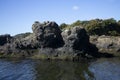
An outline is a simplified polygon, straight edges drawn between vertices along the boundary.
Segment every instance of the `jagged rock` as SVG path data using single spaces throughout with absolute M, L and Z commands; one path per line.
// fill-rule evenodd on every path
M 33 31 L 33 33 L 24 33 L 16 35 L 13 40 L 12 43 L 6 44 L 5 42 L 5 45 L 1 47 L 0 48 L 1 52 L 0 50 L 0 53 L 10 54 L 14 54 L 18 53 L 22 54 L 24 53 L 28 54 L 29 51 L 29 54 L 33 54 L 34 50 L 36 53 L 37 51 L 37 49 L 42 48 L 57 48 L 63 46 L 64 43 L 61 35 L 61 30 L 60 30 L 58 25 L 54 22 L 45 22 L 43 23 L 35 22 L 32 27 Z M 32 49 L 33 51 L 31 51 Z
M 61 31 L 59 27 L 55 22 L 50 22 L 49 21 L 42 23 L 36 22 L 32 25 L 32 29 L 34 34 L 35 34 L 36 38 L 39 42 L 41 47 L 47 47 L 54 48 L 61 47 L 64 43 L 61 35 Z
M 12 38 L 9 34 L 4 34 L 6 35 L 0 35 L 0 46 L 2 46 L 7 43 L 10 43 Z
M 89 36 L 87 34 L 86 30 L 83 28 L 79 26 L 77 26 L 71 29 L 67 30 L 66 30 L 63 32 L 62 33 L 63 39 L 65 43 L 64 47 L 62 48 L 67 47 L 70 49 L 71 47 L 71 49 L 76 51 L 77 49 L 77 52 L 88 53 L 86 54 L 94 55 L 95 56 L 98 50 L 93 44 L 90 44 L 89 40 Z
M 21 49 L 34 49 L 46 47 L 55 48 L 60 47 L 64 44 L 61 34 L 61 30 L 60 30 L 58 25 L 54 22 L 51 22 L 47 21 L 49 22 L 39 23 L 37 20 L 32 26 L 33 33 L 28 34 L 28 36 L 24 36 L 26 35 L 26 33 L 24 34 L 20 34 L 16 37 L 15 35 L 15 39 L 14 44 L 16 48 Z
M 72 59 L 76 57 L 82 56 L 83 57 L 87 57 L 92 56 L 97 57 L 99 56 L 98 51 L 98 50 L 95 45 L 91 44 L 89 41 L 89 37 L 85 29 L 79 26 L 74 27 L 66 30 L 61 33 L 61 31 L 59 27 L 55 22 L 51 22 L 47 21 L 48 22 L 41 23 L 37 21 L 32 25 L 32 27 L 33 33 L 28 33 L 20 34 L 16 36 L 13 37 L 11 41 L 10 36 L 1 37 L 1 42 L 3 38 L 5 41 L 6 42 L 2 42 L 0 48 L 0 53 L 10 54 L 15 55 L 26 56 L 31 55 L 29 56 L 36 54 L 34 55 L 39 54 L 40 56 L 40 57 L 60 59 Z M 9 42 L 10 39 L 11 42 Z
M 19 38 L 17 38 L 14 40 L 13 44 L 15 48 L 22 49 L 24 50 L 24 49 L 36 49 L 39 48 L 39 42 L 36 40 L 35 35 L 31 33 L 29 36 L 26 36 L 25 38 L 21 38 L 19 37 Z M 20 38 L 20 39 L 19 39 Z
M 69 47 L 71 47 L 76 50 L 85 50 L 85 48 L 87 48 L 89 44 L 89 37 L 86 32 L 84 28 L 77 26 L 72 29 L 66 30 L 63 32 L 62 33 L 62 34 L 65 44 L 64 46 Z
M 77 57 L 79 60 L 79 57 L 92 57 L 90 56 L 95 57 L 99 57 L 100 55 L 96 53 L 98 53 L 98 49 L 94 46 L 96 45 L 90 44 L 89 39 L 89 37 L 86 32 L 85 29 L 79 26 L 75 26 L 77 27 L 72 28 L 68 30 L 68 29 L 63 32 L 62 31 L 62 36 L 65 44 L 61 47 L 55 49 L 51 48 L 43 48 L 39 49 L 39 55 L 43 56 L 44 54 L 44 57 L 48 58 L 52 58 L 55 59 L 53 58 L 57 59 L 55 58 L 66 59 L 72 59 L 72 60 Z

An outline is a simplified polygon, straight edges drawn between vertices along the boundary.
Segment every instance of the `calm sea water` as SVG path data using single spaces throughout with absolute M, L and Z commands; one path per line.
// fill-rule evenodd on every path
M 46 61 L 36 60 L 16 59 L 0 59 L 0 80 L 120 80 L 120 59 L 118 58 L 110 58 L 108 59 L 103 58 L 99 59 L 90 61 L 86 60 L 81 60 L 80 62 L 64 61 Z

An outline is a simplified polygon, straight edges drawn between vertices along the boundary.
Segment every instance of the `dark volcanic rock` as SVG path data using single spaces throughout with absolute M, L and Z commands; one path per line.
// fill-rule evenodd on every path
M 21 38 L 20 37 L 15 39 L 14 41 L 13 44 L 15 48 L 17 48 L 17 49 L 23 49 L 24 50 L 24 49 L 36 49 L 36 48 L 39 48 L 39 44 L 38 44 L 38 41 L 36 40 L 35 35 L 31 33 L 30 35 L 24 38 Z M 20 38 L 20 39 L 19 39 Z
M 7 43 L 10 43 L 12 38 L 9 34 L 5 34 L 7 35 L 0 35 L 0 46 L 1 46 Z
M 93 57 L 99 57 L 100 55 L 98 53 L 98 49 L 94 46 L 96 45 L 90 44 L 89 39 L 89 35 L 88 37 L 87 33 L 84 28 L 80 27 L 81 26 L 77 26 L 73 28 L 72 28 L 68 30 L 68 29 L 62 32 L 62 36 L 65 44 L 61 47 L 56 49 L 48 48 L 41 48 L 39 52 L 39 54 L 43 56 L 43 55 L 48 58 L 52 58 L 55 59 L 53 58 L 57 59 L 55 58 L 66 59 L 72 59 L 72 60 L 77 57 L 79 60 L 79 57 L 88 57 L 86 58 L 90 57 L 88 58 Z
M 35 34 L 36 38 L 39 42 L 41 47 L 45 47 L 56 48 L 63 46 L 64 43 L 61 35 L 61 31 L 58 25 L 54 22 L 49 22 L 49 21 L 42 23 L 40 23 L 36 21 L 32 26 L 33 33 Z
M 32 27 L 33 33 L 28 33 L 20 34 L 16 36 L 15 36 L 11 39 L 10 35 L 8 35 L 0 36 L 0 53 L 6 54 L 6 55 L 10 54 L 20 56 L 38 55 L 41 57 L 39 58 L 57 59 L 72 59 L 76 57 L 78 57 L 77 58 L 81 56 L 84 57 L 90 57 L 95 56 L 93 57 L 98 57 L 98 50 L 95 45 L 90 44 L 89 39 L 89 35 L 88 37 L 87 33 L 84 28 L 83 28 L 79 26 L 74 27 L 70 29 L 68 29 L 62 32 L 59 27 L 55 22 L 51 22 L 47 21 L 48 22 L 41 23 L 37 21 L 32 25 Z
M 74 50 L 76 52 L 77 50 L 77 53 L 82 52 L 80 53 L 84 53 L 84 55 L 88 54 L 94 56 L 97 54 L 98 50 L 93 44 L 90 44 L 89 40 L 89 36 L 87 34 L 86 30 L 83 28 L 79 26 L 77 26 L 71 29 L 67 30 L 66 29 L 63 33 L 62 31 L 62 34 L 65 44 L 63 48 L 66 48 L 67 47 L 69 51 L 72 50 Z M 63 49 L 64 51 L 66 50 L 64 49 Z
M 21 34 L 17 35 L 17 38 L 16 36 L 14 37 L 15 39 L 13 43 L 13 44 L 15 48 L 24 50 L 27 49 L 34 49 L 46 47 L 52 48 L 56 48 L 61 47 L 64 43 L 61 35 L 61 31 L 58 26 L 55 22 L 48 22 L 40 23 L 36 21 L 32 26 L 33 33 L 29 33 Z
M 65 47 L 70 47 L 76 50 L 86 50 L 87 46 L 88 48 L 89 42 L 89 37 L 86 32 L 84 28 L 77 26 L 78 27 L 74 27 L 74 28 L 70 30 L 66 30 L 63 32 L 62 33 L 63 38 L 65 42 L 65 46 L 64 44 Z
M 28 54 L 33 54 L 33 52 L 39 53 L 37 51 L 37 49 L 42 48 L 44 48 L 44 52 L 45 51 L 47 52 L 45 48 L 57 48 L 63 46 L 64 44 L 61 34 L 61 30 L 60 30 L 58 25 L 54 22 L 45 22 L 43 23 L 35 22 L 32 26 L 33 33 L 25 33 L 19 34 L 13 37 L 12 42 L 13 43 L 9 43 L 7 42 L 11 39 L 9 39 L 8 40 L 9 36 L 5 36 L 5 39 L 4 36 L 2 37 L 1 38 L 2 41 L 4 38 L 5 42 L 3 42 L 0 44 L 4 46 L 0 46 L 0 53 L 11 54 L 17 54 L 15 53 L 21 54 L 26 53 L 26 54 L 30 53 Z

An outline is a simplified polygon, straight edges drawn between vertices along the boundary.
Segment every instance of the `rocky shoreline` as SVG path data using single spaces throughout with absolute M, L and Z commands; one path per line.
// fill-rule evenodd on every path
M 106 36 L 102 35 L 104 36 L 90 36 L 90 43 L 95 44 L 93 45 L 97 45 L 95 46 L 97 47 L 99 52 L 103 53 L 107 53 L 112 54 L 115 56 L 120 56 L 120 37 L 118 36 Z
M 9 34 L 5 35 L 0 35 L 0 57 L 29 57 L 37 59 L 51 59 L 74 60 L 78 60 L 82 57 L 83 58 L 90 58 L 107 57 L 111 57 L 115 55 L 113 54 L 108 54 L 111 49 L 115 50 L 115 54 L 117 51 L 119 55 L 120 49 L 120 38 L 104 37 L 90 36 L 90 37 L 88 36 L 86 31 L 83 27 L 79 26 L 76 26 L 70 29 L 65 29 L 67 30 L 61 31 L 61 30 L 56 22 L 52 22 L 48 21 L 41 23 L 37 21 L 32 25 L 32 27 L 33 33 L 29 33 L 21 34 L 14 36 L 10 36 Z M 112 43 L 111 41 L 112 39 Z

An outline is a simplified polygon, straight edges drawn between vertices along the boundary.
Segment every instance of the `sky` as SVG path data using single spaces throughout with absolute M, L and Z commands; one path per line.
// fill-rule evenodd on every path
M 32 28 L 31 30 L 32 24 L 36 21 L 42 22 L 45 21 L 54 21 L 59 24 L 64 23 L 65 23 L 69 24 L 74 22 L 78 20 L 89 20 L 98 18 L 102 19 L 113 18 L 117 20 L 120 20 L 120 0 L 0 0 L 0 35 L 7 34 L 15 35 L 20 33 L 31 32 L 32 32 Z

